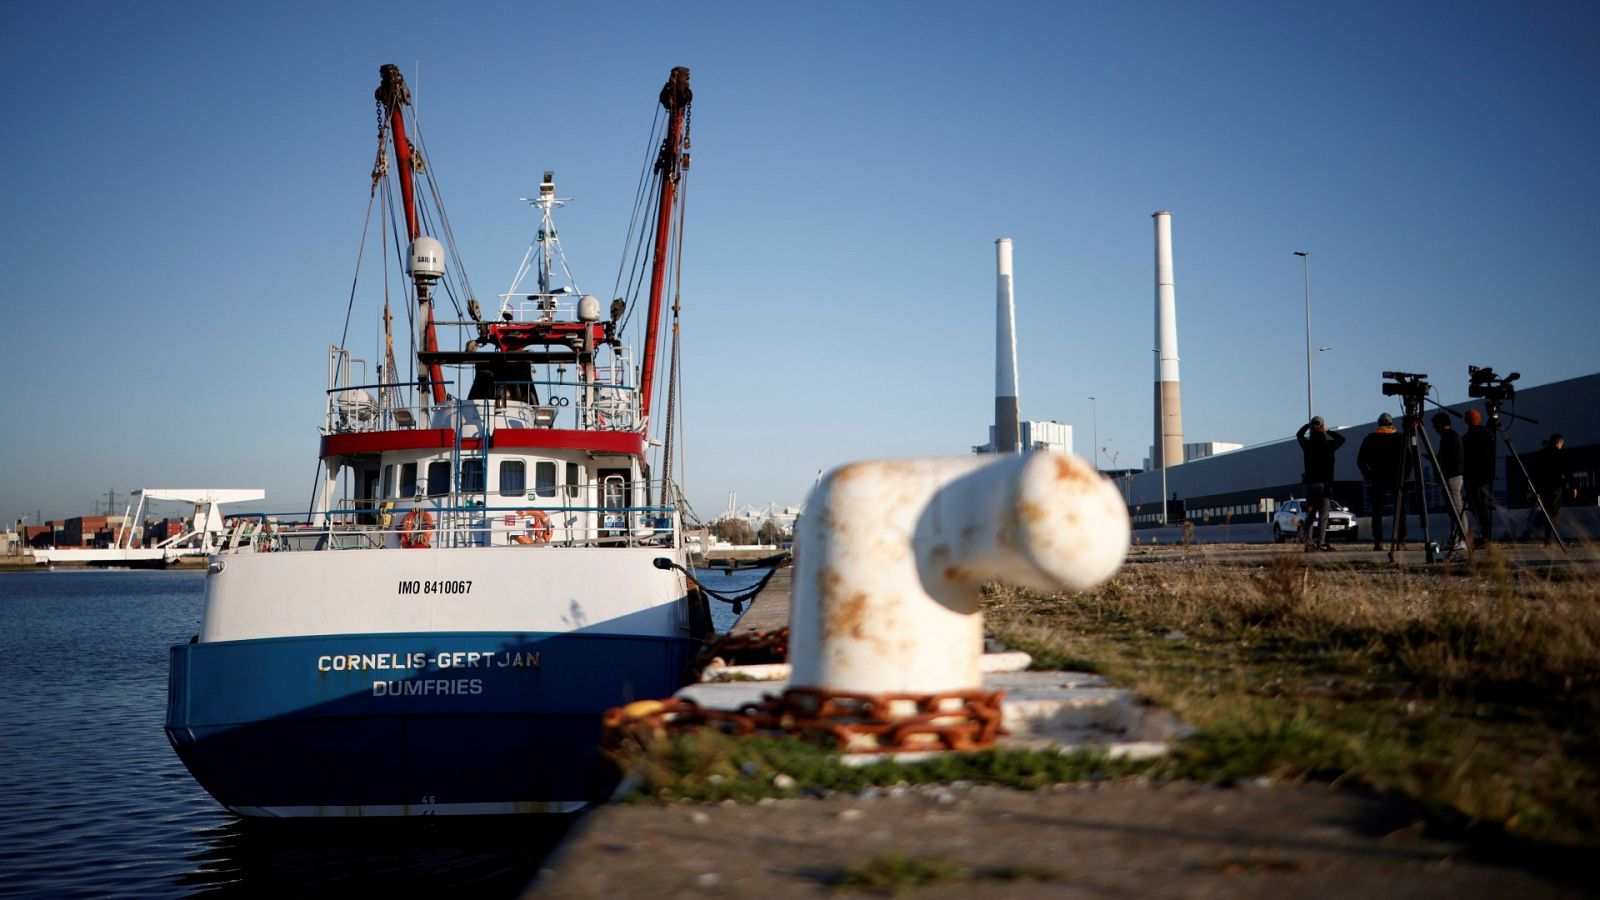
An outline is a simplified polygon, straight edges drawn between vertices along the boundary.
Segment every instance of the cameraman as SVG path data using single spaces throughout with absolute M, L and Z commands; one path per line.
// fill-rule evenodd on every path
M 1462 441 L 1460 435 L 1454 430 L 1449 413 L 1440 410 L 1433 415 L 1431 422 L 1439 438 L 1437 458 L 1439 470 L 1437 474 L 1445 493 L 1451 512 L 1451 550 L 1466 550 L 1466 535 L 1461 533 L 1457 523 L 1465 520 L 1461 518 L 1463 509 L 1462 490 L 1464 477 Z
M 1535 495 L 1522 534 L 1523 540 L 1531 540 L 1536 523 L 1544 530 L 1544 544 L 1549 547 L 1555 538 L 1550 523 L 1557 523 L 1563 502 L 1569 496 L 1575 496 L 1576 491 L 1570 466 L 1562 452 L 1565 437 L 1557 432 L 1551 435 L 1541 450 L 1528 457 L 1531 488 Z M 1549 523 L 1543 522 L 1544 514 L 1548 515 Z M 1540 512 L 1541 502 L 1545 513 Z
M 1383 532 L 1382 525 L 1385 502 L 1396 512 L 1400 540 L 1405 541 L 1405 523 L 1396 506 L 1401 490 L 1403 442 L 1395 427 L 1392 416 L 1387 411 L 1378 417 L 1376 430 L 1364 439 L 1358 451 L 1357 465 L 1367 484 L 1371 503 L 1371 525 L 1373 536 L 1373 551 L 1383 550 Z
M 1462 438 L 1463 472 L 1468 506 L 1478 523 L 1480 545 L 1488 542 L 1492 537 L 1493 492 L 1492 488 L 1495 475 L 1495 453 L 1494 436 L 1482 423 L 1482 415 L 1475 409 L 1470 409 L 1464 414 L 1469 427 Z
M 1304 462 L 1303 481 L 1306 493 L 1307 519 L 1305 523 L 1305 549 L 1332 550 L 1325 538 L 1334 477 L 1334 454 L 1345 442 L 1345 438 L 1336 432 L 1328 432 L 1323 417 L 1315 416 L 1297 431 L 1296 438 L 1302 449 Z M 1312 515 L 1316 524 L 1315 539 L 1313 543 Z

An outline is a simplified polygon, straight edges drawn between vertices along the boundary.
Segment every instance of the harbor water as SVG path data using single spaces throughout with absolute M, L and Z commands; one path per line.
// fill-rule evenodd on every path
M 479 897 L 515 896 L 525 889 L 574 816 L 382 821 L 246 821 L 227 812 L 197 785 L 180 763 L 163 733 L 169 644 L 186 641 L 198 631 L 204 584 L 202 571 L 60 571 L 0 574 L 0 792 L 7 800 L 7 815 L 0 817 L 0 896 L 177 896 L 214 892 L 400 890 L 409 895 L 435 888 L 469 888 Z M 764 570 L 701 571 L 696 574 L 712 589 L 735 593 L 761 580 Z M 722 631 L 735 617 L 725 604 L 713 602 L 713 620 Z

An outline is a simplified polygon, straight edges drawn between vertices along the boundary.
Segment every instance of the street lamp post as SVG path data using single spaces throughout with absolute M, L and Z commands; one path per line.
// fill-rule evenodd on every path
M 1125 505 L 1131 508 L 1131 475 L 1125 471 L 1122 476 L 1123 487 L 1123 491 L 1125 499 Z M 1109 454 L 1113 471 L 1117 471 L 1120 454 L 1120 451 L 1111 451 Z
M 1092 404 L 1093 426 L 1094 444 L 1092 450 L 1092 458 L 1098 473 L 1099 467 L 1100 454 L 1098 440 L 1097 415 L 1097 401 L 1095 396 L 1088 397 Z
M 1308 423 L 1314 416 L 1312 380 L 1312 353 L 1310 307 L 1311 296 L 1309 282 L 1309 251 L 1294 251 L 1294 255 L 1302 258 L 1304 265 L 1304 288 L 1306 331 L 1307 402 L 1307 419 Z

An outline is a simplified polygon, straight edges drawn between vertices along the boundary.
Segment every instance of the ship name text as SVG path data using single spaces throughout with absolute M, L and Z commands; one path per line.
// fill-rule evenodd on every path
M 540 668 L 540 656 L 539 652 L 511 651 L 443 651 L 436 654 L 421 652 L 396 653 L 392 652 L 336 654 L 322 655 L 317 658 L 316 667 L 318 672 L 385 670 L 462 669 L 501 668 Z

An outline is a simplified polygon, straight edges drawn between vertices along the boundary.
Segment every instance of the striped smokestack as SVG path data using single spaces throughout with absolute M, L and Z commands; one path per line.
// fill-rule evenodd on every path
M 997 453 L 1018 453 L 1020 438 L 1019 411 L 1017 388 L 1017 367 L 1012 276 L 1012 243 L 1010 238 L 1001 238 L 996 240 L 997 252 L 997 308 L 996 353 L 995 421 L 994 444 Z
M 1168 210 L 1154 213 L 1156 244 L 1156 334 L 1158 356 L 1155 380 L 1155 431 L 1153 465 L 1162 468 L 1183 463 L 1183 439 L 1172 248 L 1171 241 L 1171 214 Z

